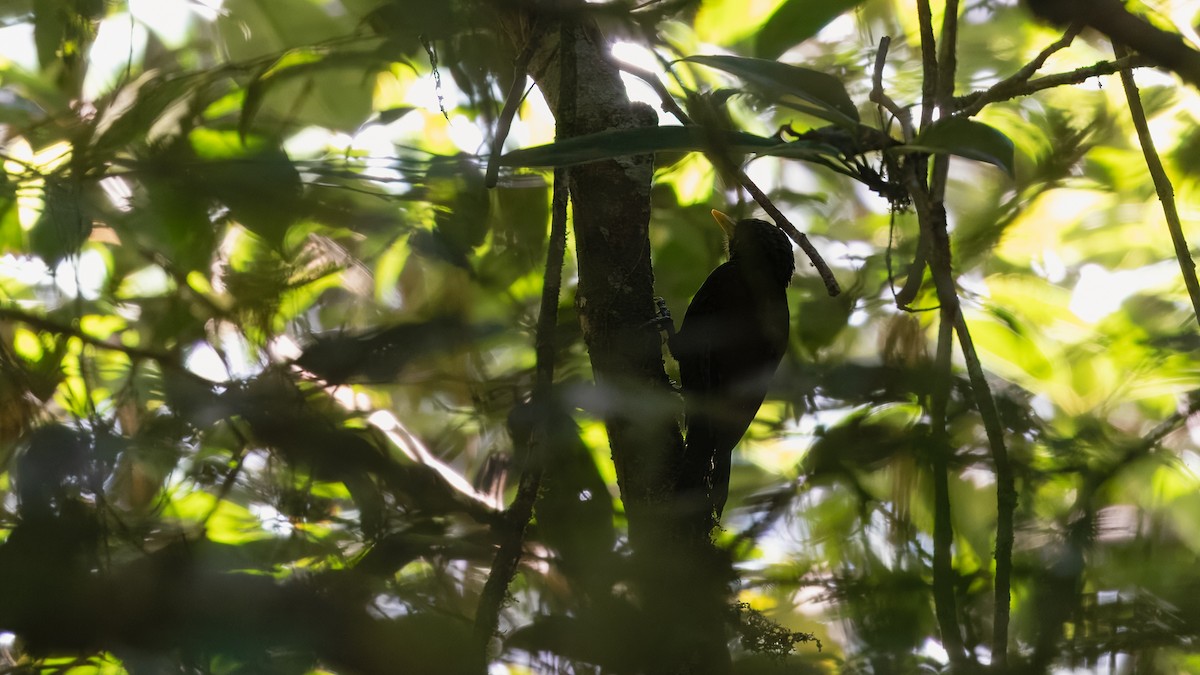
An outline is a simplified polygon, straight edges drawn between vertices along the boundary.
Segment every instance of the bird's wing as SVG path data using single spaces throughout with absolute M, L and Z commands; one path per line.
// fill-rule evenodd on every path
M 711 467 L 711 505 L 719 512 L 725 501 L 730 471 L 730 454 L 757 413 L 787 343 L 788 317 L 785 291 L 781 288 L 752 288 L 736 264 L 728 263 L 717 268 L 696 293 L 685 315 L 681 328 L 670 347 L 679 365 L 686 406 L 688 469 L 692 476 L 684 476 L 684 488 L 703 489 L 699 479 Z
M 714 270 L 697 291 L 687 309 L 681 326 L 670 346 L 672 354 L 681 365 L 681 370 L 689 364 L 703 365 L 694 360 L 710 353 L 723 341 L 728 329 L 726 320 L 731 312 L 736 312 L 748 295 L 749 289 L 733 263 L 725 263 Z

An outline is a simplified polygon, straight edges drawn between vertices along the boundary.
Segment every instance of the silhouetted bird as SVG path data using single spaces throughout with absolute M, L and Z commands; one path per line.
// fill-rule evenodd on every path
M 747 218 L 735 223 L 727 215 L 713 210 L 713 214 L 728 236 L 729 260 L 714 270 L 696 293 L 685 314 L 680 331 L 669 339 L 670 350 L 679 364 L 686 419 L 685 463 L 680 488 L 698 499 L 702 494 L 712 513 L 719 519 L 727 498 L 731 466 L 731 454 L 758 411 L 788 343 L 789 317 L 786 290 L 794 271 L 794 260 L 790 243 L 785 234 L 769 222 Z

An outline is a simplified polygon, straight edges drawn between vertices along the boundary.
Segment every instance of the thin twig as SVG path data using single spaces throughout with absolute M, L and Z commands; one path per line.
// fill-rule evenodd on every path
M 520 476 L 514 501 L 505 512 L 499 529 L 500 543 L 479 601 L 475 623 L 475 634 L 485 660 L 487 647 L 499 624 L 499 614 L 507 595 L 508 586 L 515 575 L 523 552 L 525 531 L 532 516 L 542 479 L 547 430 L 552 408 L 555 340 L 553 335 L 557 320 L 557 310 L 565 245 L 567 188 L 566 169 L 558 167 L 555 171 L 552 225 L 535 346 L 537 357 L 535 388 L 532 397 L 536 417 L 531 435 L 525 439 L 514 439 L 514 443 L 526 442 L 527 460 Z
M 800 232 L 773 203 L 767 196 L 746 174 L 741 168 L 731 166 L 733 173 L 743 188 L 747 190 L 758 204 L 775 220 L 776 225 L 786 233 L 805 253 L 821 278 L 829 295 L 836 296 L 842 291 L 834 275 L 815 247 L 804 233 Z
M 525 86 L 528 68 L 540 40 L 540 33 L 535 27 L 527 43 L 518 56 L 514 65 L 513 81 L 507 94 L 503 108 L 497 122 L 485 175 L 485 187 L 493 188 L 497 185 L 500 158 L 503 152 L 503 148 L 518 108 L 525 97 Z
M 951 110 L 958 110 L 961 116 L 973 116 L 989 103 L 1027 96 L 1045 90 L 1061 86 L 1080 84 L 1092 78 L 1117 73 L 1124 69 L 1149 66 L 1153 62 L 1139 54 L 1135 54 L 1113 61 L 1105 61 L 1070 71 L 1010 84 L 1002 82 L 984 91 L 975 92 L 956 98 L 951 106 Z
M 934 489 L 934 518 L 933 587 L 935 611 L 944 645 L 954 670 L 961 670 L 966 663 L 966 655 L 958 622 L 954 586 L 954 571 L 951 549 L 954 536 L 951 518 L 952 510 L 949 491 L 949 460 L 953 451 L 946 426 L 946 415 L 952 378 L 951 361 L 954 324 L 958 305 L 941 303 L 936 362 L 936 378 L 931 398 L 932 466 Z M 958 0 L 947 0 L 944 13 L 937 73 L 936 103 L 944 116 L 947 104 L 953 99 L 956 65 Z M 934 156 L 929 188 L 929 197 L 937 206 L 936 214 L 944 214 L 944 198 L 949 166 L 949 155 Z M 923 228 L 927 243 L 939 244 L 938 227 L 944 234 L 945 220 L 927 215 L 930 228 Z M 932 269 L 934 275 L 950 275 L 948 238 L 945 238 L 946 256 L 935 254 L 931 259 L 944 264 L 945 270 Z
M 882 81 L 883 71 L 891 40 L 890 36 L 883 36 L 878 47 L 872 79 L 872 87 L 869 97 L 870 101 L 888 110 L 897 120 L 900 124 L 904 141 L 908 142 L 913 139 L 914 133 L 910 111 L 899 105 L 884 92 Z
M 958 11 L 959 4 L 958 0 L 946 0 L 944 9 L 943 22 L 938 55 L 938 78 L 936 83 L 935 96 L 936 102 L 939 108 L 948 102 L 953 96 L 956 65 Z
M 975 115 L 988 103 L 1009 98 L 1005 93 L 1013 91 L 1026 84 L 1045 63 L 1051 55 L 1070 46 L 1082 29 L 1079 25 L 1074 25 L 1068 29 L 1060 39 L 1043 49 L 1037 56 L 1011 76 L 993 86 L 986 91 L 969 107 L 961 111 L 962 115 L 969 117 Z
M 997 483 L 997 524 L 994 557 L 996 564 L 994 599 L 992 654 L 992 668 L 999 673 L 1007 672 L 1007 653 L 1011 598 L 1012 556 L 1015 530 L 1014 514 L 1017 503 L 1017 494 L 1013 472 L 1005 443 L 1002 423 L 961 309 L 956 307 L 957 314 L 955 327 L 968 372 L 972 392 L 983 422 L 994 466 Z
M 678 104 L 657 75 L 646 69 L 621 61 L 613 59 L 614 65 L 621 70 L 635 76 L 652 88 L 659 97 L 662 110 L 672 115 L 683 125 L 688 125 L 694 123 L 687 114 Z
M 953 316 L 943 307 L 940 320 L 935 367 L 935 378 L 930 403 L 930 420 L 934 503 L 933 550 L 932 563 L 934 604 L 943 644 L 956 671 L 965 660 L 965 652 L 957 615 L 951 547 L 954 538 L 948 476 L 949 459 L 952 451 L 946 427 L 946 415 L 952 378 L 951 363 L 953 344 Z
M 950 312 L 967 369 L 974 399 L 984 425 L 997 481 L 997 521 L 994 557 L 996 561 L 992 651 L 992 666 L 998 672 L 1005 672 L 1007 665 L 1007 649 L 1011 596 L 1012 555 L 1014 532 L 1013 520 L 1017 497 L 1014 478 L 997 409 L 961 309 L 951 266 L 951 252 L 944 203 L 931 200 L 927 187 L 921 182 L 913 165 L 908 164 L 903 179 L 913 198 L 921 228 L 930 240 L 930 269 L 942 312 Z
M 956 72 L 957 28 L 958 0 L 947 0 L 944 12 L 940 48 L 938 59 L 938 80 L 935 90 L 935 103 L 943 117 L 948 114 L 947 109 L 954 96 L 954 85 Z M 950 160 L 949 155 L 942 154 L 934 157 L 930 182 L 930 196 L 936 202 L 943 202 L 948 177 Z
M 1196 264 L 1192 258 L 1189 247 L 1183 232 L 1174 197 L 1174 189 L 1154 145 L 1138 89 L 1131 69 L 1127 68 L 1120 71 L 1120 76 L 1132 118 L 1153 184 L 1162 207 L 1175 252 L 1196 317 L 1200 322 L 1200 285 L 1196 273 Z M 1113 47 L 1117 59 L 1123 59 L 1127 56 L 1126 47 L 1114 42 Z
M 834 274 L 815 247 L 804 233 L 800 232 L 735 162 L 718 148 L 714 148 L 709 157 L 716 163 L 724 164 L 719 169 L 734 177 L 740 186 L 748 192 L 759 206 L 773 218 L 777 226 L 781 229 L 802 249 L 821 278 L 829 295 L 834 296 L 840 294 L 841 290 Z M 683 124 L 693 123 L 692 119 L 679 107 L 665 87 L 654 74 L 646 70 L 624 64 L 618 64 L 621 69 L 648 83 L 659 95 L 663 109 L 671 113 Z M 836 167 L 829 167 L 836 171 Z
M 936 96 L 938 77 L 938 66 L 936 52 L 936 42 L 933 31 L 932 16 L 929 0 L 917 0 L 917 10 L 921 43 L 921 49 L 923 73 L 921 121 L 920 129 L 924 130 L 933 120 L 934 107 L 936 103 Z
M 504 514 L 500 544 L 479 601 L 475 619 L 475 634 L 482 664 L 486 664 L 488 646 L 498 627 L 500 611 L 506 597 L 508 586 L 516 572 L 523 549 L 525 532 L 532 515 L 543 473 L 545 442 L 550 417 L 556 346 L 555 331 L 558 319 L 558 306 L 565 249 L 568 194 L 568 168 L 557 168 L 554 173 L 551 228 L 538 321 L 535 335 L 536 375 L 533 394 L 536 416 L 531 436 L 514 442 L 528 442 L 528 459 L 522 472 L 515 500 Z M 569 136 L 574 131 L 576 72 L 574 22 L 563 21 L 560 33 L 562 87 L 556 116 L 560 139 Z

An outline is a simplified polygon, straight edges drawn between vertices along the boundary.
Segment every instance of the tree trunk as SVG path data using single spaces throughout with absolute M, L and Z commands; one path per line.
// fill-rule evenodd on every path
M 635 156 L 571 167 L 569 180 L 579 272 L 576 306 L 595 377 L 635 554 L 635 586 L 658 647 L 643 670 L 660 673 L 728 673 L 730 668 L 725 629 L 730 569 L 709 540 L 707 515 L 680 507 L 675 490 L 684 448 L 677 421 L 682 405 L 664 370 L 661 336 L 649 324 L 656 317 L 648 233 L 653 156 Z M 528 70 L 558 118 L 568 109 L 570 119 L 557 119 L 559 139 L 602 131 L 656 125 L 657 115 L 645 104 L 630 104 L 618 71 L 608 58 L 608 47 L 595 24 L 581 12 L 536 20 L 527 12 L 504 15 L 505 30 L 518 52 L 533 42 L 534 51 Z

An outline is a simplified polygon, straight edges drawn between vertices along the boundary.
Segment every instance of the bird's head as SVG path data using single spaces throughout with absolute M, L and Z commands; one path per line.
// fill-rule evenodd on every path
M 724 213 L 714 210 L 712 214 L 727 235 L 729 260 L 748 264 L 768 271 L 771 277 L 784 285 L 788 285 L 794 272 L 794 257 L 790 241 L 782 231 L 771 223 L 758 219 L 744 219 L 736 222 Z

